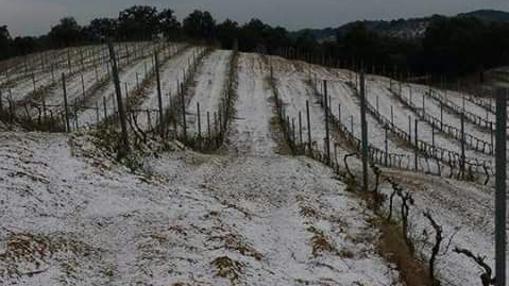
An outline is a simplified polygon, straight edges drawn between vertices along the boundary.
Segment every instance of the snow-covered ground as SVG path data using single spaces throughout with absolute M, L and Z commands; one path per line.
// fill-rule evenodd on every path
M 266 79 L 266 66 L 259 55 L 242 54 L 239 63 L 239 95 L 233 129 L 229 139 L 231 153 L 221 156 L 181 152 L 167 153 L 157 158 L 147 157 L 143 170 L 133 173 L 102 156 L 86 136 L 49 135 L 34 133 L 2 133 L 0 153 L 3 162 L 0 198 L 2 204 L 0 226 L 0 280 L 6 285 L 18 284 L 29 285 L 175 285 L 180 283 L 210 285 L 398 285 L 398 273 L 376 251 L 378 235 L 369 222 L 373 216 L 356 196 L 345 191 L 345 187 L 327 167 L 304 157 L 293 158 L 275 154 L 271 128 L 272 106 Z
M 314 146 L 322 150 L 325 133 L 324 111 L 312 85 L 324 79 L 329 81 L 328 88 L 333 116 L 338 117 L 341 104 L 341 119 L 348 127 L 353 117 L 353 135 L 360 137 L 359 103 L 348 83 L 354 80 L 354 73 L 254 54 L 241 53 L 238 57 L 235 114 L 226 132 L 225 145 L 218 154 L 206 155 L 180 149 L 138 155 L 130 165 L 139 167 L 134 171 L 115 161 L 94 143 L 98 139 L 88 134 L 55 134 L 8 131 L 5 122 L 0 125 L 0 285 L 9 285 L 384 285 L 401 285 L 398 271 L 379 254 L 379 232 L 374 224 L 375 216 L 355 193 L 347 192 L 347 187 L 331 169 L 307 157 L 282 155 L 285 143 L 277 126 L 274 96 L 269 77 L 272 65 L 277 92 L 288 116 L 298 125 L 299 111 L 302 115 L 303 141 L 307 141 L 306 99 L 310 106 L 311 135 Z M 438 259 L 439 279 L 446 285 L 479 285 L 479 270 L 470 260 L 451 251 L 456 246 L 470 249 L 476 254 L 486 255 L 488 264 L 493 265 L 493 189 L 475 184 L 399 170 L 384 169 L 385 175 L 390 176 L 412 193 L 416 203 L 410 209 L 411 234 L 416 240 L 417 253 L 428 257 L 431 244 L 422 240 L 424 231 L 431 241 L 435 234 L 422 212 L 428 209 L 444 230 L 443 254 Z M 200 64 L 188 94 L 187 114 L 192 131 L 196 102 L 200 102 L 203 131 L 207 112 L 217 111 L 229 72 L 233 52 L 219 50 L 209 53 Z M 391 118 L 391 106 L 394 124 L 404 130 L 408 128 L 408 115 L 412 120 L 418 116 L 390 93 L 384 80 L 368 76 L 367 86 L 368 104 L 377 107 L 384 118 Z M 203 48 L 178 44 L 161 51 L 177 54 L 161 61 L 163 107 L 169 105 L 167 95 L 176 93 L 177 81 L 182 81 L 183 71 Z M 140 83 L 153 64 L 149 52 L 143 57 L 121 65 L 122 92 L 127 85 L 129 96 L 136 96 L 136 74 Z M 112 83 L 97 89 L 94 68 L 83 70 L 87 104 L 99 103 L 113 93 Z M 383 149 L 385 135 L 381 125 L 372 114 L 368 114 L 369 141 L 372 146 Z M 153 79 L 149 82 L 136 105 L 141 108 L 156 109 L 158 104 L 156 88 Z M 458 152 L 458 141 L 437 132 L 434 139 L 437 146 Z M 342 156 L 352 151 L 331 127 L 331 143 L 338 146 L 338 161 L 342 164 Z M 412 156 L 412 151 L 396 138 L 389 137 L 389 152 Z M 80 74 L 68 86 L 68 94 L 71 101 L 82 97 Z M 94 109 L 79 113 L 80 125 L 96 123 L 96 114 Z M 20 58 L 17 66 L 10 63 L 1 64 L 24 81 L 22 63 Z M 431 142 L 431 130 L 428 124 L 420 123 L 420 139 Z M 47 104 L 59 104 L 62 96 L 57 92 L 48 92 Z M 50 54 L 61 59 L 60 67 L 65 69 L 68 52 L 54 51 Z M 493 160 L 488 156 L 469 150 L 466 156 L 485 160 Z M 99 46 L 90 48 L 89 57 L 104 52 Z M 356 174 L 360 171 L 358 159 L 352 158 L 351 166 Z M 73 60 L 79 60 L 79 50 L 72 50 Z M 381 192 L 390 195 L 391 189 L 384 184 Z M 436 108 L 430 99 L 428 108 L 432 113 Z M 107 101 L 107 110 L 111 112 L 115 105 Z M 483 111 L 469 105 L 469 110 L 478 113 Z M 0 78 L 0 86 L 7 80 Z M 452 125 L 454 114 L 449 114 Z
M 35 87 L 35 91 L 46 88 L 59 88 L 61 85 L 59 81 L 62 73 L 66 73 L 71 81 L 75 77 L 80 77 L 80 74 L 86 72 L 96 66 L 101 64 L 105 64 L 102 54 L 105 46 L 93 46 L 81 48 L 72 48 L 51 52 L 46 52 L 41 55 L 41 63 L 27 59 L 26 68 L 25 67 L 25 60 L 21 65 L 23 71 L 18 71 L 19 74 L 10 72 L 8 76 L 4 76 L 5 84 L 3 88 L 9 91 L 12 96 L 12 100 L 30 99 Z M 123 50 L 119 49 L 119 58 L 124 58 Z M 131 48 L 137 48 L 138 44 L 130 44 Z M 71 68 L 68 67 L 70 62 Z M 6 72 L 10 71 L 9 68 Z
M 161 67 L 160 72 L 162 103 L 163 109 L 166 109 L 170 104 L 170 99 L 176 97 L 179 88 L 179 84 L 183 82 L 185 72 L 203 49 L 202 47 L 192 47 L 182 46 L 179 53 L 176 56 L 172 57 Z M 145 93 L 146 94 L 140 106 L 143 109 L 158 110 L 158 94 L 156 82 L 154 82 Z M 143 129 L 148 127 L 148 118 L 143 116 L 138 120 Z
M 393 121 L 395 126 L 403 130 L 411 130 L 410 134 L 414 139 L 414 123 L 415 119 L 419 119 L 418 115 L 398 100 L 387 88 L 384 84 L 375 79 L 369 78 L 367 82 L 367 88 L 368 100 L 373 106 L 377 106 L 377 101 L 380 113 L 385 115 L 386 118 Z M 461 145 L 459 141 L 440 132 L 437 128 L 433 129 L 430 123 L 419 120 L 418 129 L 418 135 L 419 139 L 435 146 L 458 153 L 461 153 Z M 422 94 L 419 96 L 415 89 L 410 90 L 407 86 L 402 86 L 402 95 L 409 100 L 412 92 L 412 101 L 417 105 L 415 102 L 422 99 Z M 480 160 L 491 161 L 493 157 L 466 148 L 466 158 L 477 158 Z M 460 120 L 450 114 L 444 112 L 444 122 L 451 125 L 455 122 Z M 433 116 L 436 116 L 434 106 L 429 103 L 427 105 L 425 100 L 426 112 L 433 112 Z M 440 118 L 440 110 L 438 109 L 438 118 Z M 411 128 L 409 128 L 409 119 L 411 123 Z M 446 114 L 452 118 L 446 118 Z M 391 107 L 392 108 L 392 120 L 391 118 Z
M 435 238 L 435 232 L 429 221 L 422 215 L 426 211 L 430 211 L 431 215 L 443 229 L 443 235 L 444 239 L 441 245 L 440 255 L 437 259 L 436 267 L 439 279 L 446 285 L 480 285 L 480 278 L 481 270 L 472 260 L 453 252 L 454 247 L 464 248 L 470 250 L 476 255 L 486 256 L 486 263 L 492 267 L 494 266 L 494 206 L 493 202 L 494 194 L 493 189 L 470 183 L 435 177 L 426 177 L 408 173 L 401 173 L 391 172 L 391 176 L 403 184 L 405 190 L 411 193 L 415 202 L 410 208 L 410 214 L 409 218 L 411 233 L 416 243 L 416 248 L 425 261 L 428 261 Z M 393 190 L 388 184 L 381 189 L 389 197 Z M 394 201 L 396 205 L 395 213 L 399 214 L 400 199 L 396 197 Z
M 284 110 L 290 121 L 295 123 L 295 131 L 296 142 L 307 144 L 309 140 L 306 105 L 306 100 L 309 104 L 309 113 L 311 144 L 313 149 L 325 153 L 325 141 L 326 135 L 325 118 L 325 114 L 324 110 L 320 104 L 320 101 L 314 93 L 315 92 L 309 77 L 302 69 L 302 63 L 295 63 L 276 57 L 271 57 L 270 61 L 273 68 L 273 74 L 278 92 L 279 98 L 282 102 Z M 334 133 L 334 128 L 330 125 L 330 140 L 331 156 L 335 157 L 335 161 L 343 166 L 343 157 L 352 152 L 348 148 L 341 145 L 342 141 L 339 134 Z M 302 134 L 302 142 L 300 142 L 299 121 L 299 113 L 301 114 Z
M 226 87 L 228 75 L 230 68 L 230 64 L 232 57 L 232 51 L 218 50 L 213 52 L 204 59 L 202 64 L 197 72 L 195 83 L 192 89 L 192 97 L 187 107 L 187 113 L 186 111 L 188 125 L 191 132 L 198 132 L 197 109 L 198 111 L 197 103 L 200 107 L 201 133 L 202 137 L 207 134 L 207 111 L 209 114 L 209 121 L 212 127 L 213 117 L 214 113 L 218 112 L 221 99 L 225 97 Z
M 237 87 L 238 99 L 235 108 L 237 112 L 231 128 L 231 136 L 227 141 L 230 150 L 235 153 L 261 156 L 266 155 L 273 155 L 276 144 L 272 139 L 272 134 L 270 130 L 271 119 L 276 115 L 273 112 L 273 105 L 268 99 L 273 96 L 270 90 L 268 80 L 269 72 L 268 67 L 260 55 L 254 54 L 241 54 L 239 61 L 238 74 L 238 89 Z
M 130 97 L 135 90 L 150 73 L 154 66 L 154 61 L 152 53 L 147 53 L 146 56 L 136 61 L 132 62 L 119 71 L 120 88 L 123 98 Z M 97 102 L 104 107 L 103 100 L 104 99 L 108 116 L 112 115 L 116 109 L 115 91 L 115 87 L 111 79 L 106 85 L 97 91 L 88 98 L 89 106 L 93 103 Z M 97 112 L 93 107 L 85 110 L 79 114 L 79 124 L 84 125 L 93 125 L 97 123 Z M 174 52 L 184 46 L 176 43 L 176 46 L 170 45 L 165 49 L 160 52 L 164 54 L 171 51 Z M 153 99 L 150 96 L 149 99 Z
M 25 75 L 25 68 L 19 75 L 10 73 L 9 78 L 5 77 L 3 87 L 0 83 L 0 88 L 4 93 L 3 101 L 5 105 L 7 100 L 18 101 L 17 108 L 24 114 L 25 101 L 29 101 L 33 104 L 38 104 L 40 109 L 45 102 L 47 109 L 56 112 L 63 112 L 63 94 L 61 78 L 62 73 L 66 75 L 66 82 L 68 101 L 70 105 L 77 103 L 81 109 L 86 107 L 95 108 L 95 102 L 88 102 L 88 98 L 93 96 L 98 92 L 96 85 L 108 75 L 109 64 L 107 65 L 108 56 L 107 47 L 103 45 L 78 48 L 73 48 L 50 52 L 46 52 L 40 56 L 45 58 L 44 64 L 40 67 L 37 62 L 27 63 L 28 71 Z M 150 55 L 145 50 L 153 50 L 156 46 L 152 43 L 128 43 L 115 45 L 120 69 L 128 67 L 140 59 Z M 31 108 L 30 113 L 37 115 L 37 109 Z M 85 106 L 86 102 L 93 106 Z M 5 71 L 9 72 L 12 68 Z

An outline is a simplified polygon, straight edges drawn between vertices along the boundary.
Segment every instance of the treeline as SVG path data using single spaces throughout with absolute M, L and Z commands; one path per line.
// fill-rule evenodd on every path
M 103 18 L 93 19 L 87 26 L 80 26 L 74 18 L 64 18 L 45 35 L 38 37 L 11 37 L 6 26 L 0 26 L 0 60 L 46 49 L 105 42 L 105 38 L 117 41 L 139 41 L 160 38 L 175 40 L 198 41 L 216 44 L 228 50 L 236 47 L 243 52 L 261 52 L 306 60 L 312 62 L 336 65 L 349 68 L 363 66 L 371 72 L 391 74 L 396 73 L 404 75 L 422 75 L 426 74 L 454 76 L 481 71 L 491 67 L 509 64 L 509 25 L 505 23 L 486 23 L 471 17 L 433 17 L 424 37 L 416 39 L 405 39 L 383 35 L 368 30 L 362 22 L 354 24 L 346 33 L 337 34 L 336 41 L 320 42 L 310 32 L 292 33 L 281 27 L 273 27 L 257 19 L 253 19 L 242 25 L 229 19 L 219 24 L 209 12 L 196 10 L 179 22 L 171 9 L 158 10 L 150 6 L 134 6 L 120 12 L 118 18 Z

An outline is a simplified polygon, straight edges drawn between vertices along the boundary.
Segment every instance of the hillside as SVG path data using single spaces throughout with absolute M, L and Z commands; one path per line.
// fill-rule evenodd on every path
M 493 10 L 476 10 L 478 11 L 473 11 L 471 12 L 458 14 L 458 16 L 473 17 L 477 18 L 481 20 L 489 23 L 492 22 L 509 22 L 509 12 Z
M 111 61 L 106 45 L 93 45 L 45 52 L 0 62 L 0 161 L 0 285 L 429 285 L 428 264 L 436 231 L 422 213 L 427 212 L 442 226 L 444 241 L 436 266 L 436 278 L 444 285 L 479 286 L 479 271 L 474 261 L 453 251 L 456 246 L 486 257 L 488 265 L 493 266 L 493 212 L 494 160 L 492 139 L 493 100 L 458 91 L 444 90 L 373 75 L 366 75 L 369 170 L 369 193 L 361 192 L 359 73 L 350 70 L 330 68 L 273 56 L 224 50 L 178 42 L 131 42 L 114 44 L 115 61 Z M 126 110 L 129 153 L 121 153 L 120 108 Z M 118 105 L 111 73 L 113 62 L 117 62 L 123 103 Z M 465 136 L 459 135 L 463 124 Z
M 445 16 L 437 15 L 427 17 L 389 20 L 365 20 L 348 23 L 336 28 L 332 28 L 305 30 L 297 32 L 296 34 L 307 32 L 311 33 L 319 42 L 326 41 L 335 41 L 337 35 L 341 36 L 348 32 L 356 23 L 361 22 L 365 24 L 368 30 L 387 36 L 405 39 L 419 39 L 423 36 L 430 22 L 435 18 Z M 474 17 L 487 23 L 500 22 L 509 22 L 509 12 L 493 10 L 477 10 L 472 12 L 462 13 L 455 16 L 460 17 Z

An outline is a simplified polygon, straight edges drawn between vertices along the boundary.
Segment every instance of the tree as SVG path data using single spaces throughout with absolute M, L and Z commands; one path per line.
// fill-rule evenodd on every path
M 122 40 L 152 40 L 157 35 L 159 27 L 159 21 L 157 9 L 155 7 L 147 6 L 133 6 L 120 12 L 118 22 L 118 34 Z
M 489 45 L 486 41 L 487 29 L 485 25 L 477 19 L 472 17 L 461 17 L 447 18 L 443 17 L 437 19 L 430 24 L 425 34 L 423 41 L 423 46 L 429 69 L 437 73 L 448 73 L 457 74 L 476 70 L 486 57 Z
M 159 31 L 163 33 L 164 37 L 167 39 L 173 39 L 179 36 L 180 34 L 181 25 L 180 24 L 176 18 L 174 14 L 174 11 L 170 9 L 165 9 L 161 12 L 160 12 L 158 16 L 159 22 L 160 28 L 159 26 Z
M 291 46 L 292 42 L 288 35 L 287 29 L 280 27 L 273 28 L 268 26 L 267 32 L 264 39 L 266 47 L 267 47 L 268 53 L 275 54 L 280 53 L 281 49 L 285 49 Z
M 369 31 L 364 23 L 358 22 L 348 31 L 344 37 L 339 39 L 343 45 L 344 50 L 351 58 L 359 60 L 361 59 L 365 60 L 370 57 L 372 57 L 375 52 L 376 54 L 376 49 L 379 39 L 377 34 Z
M 93 19 L 90 23 L 86 28 L 87 33 L 90 38 L 94 41 L 100 41 L 109 38 L 115 38 L 117 34 L 118 26 L 118 22 L 116 19 L 108 18 L 96 18 L 98 19 Z
M 0 26 L 0 58 L 4 59 L 5 58 L 9 57 L 11 53 L 11 42 L 12 40 L 9 32 L 7 26 L 3 25 L 5 26 Z
M 208 41 L 212 41 L 215 37 L 215 21 L 209 12 L 203 12 L 199 10 L 196 10 L 183 20 L 183 29 L 187 36 L 194 39 L 204 39 Z
M 219 41 L 224 49 L 233 49 L 236 41 L 238 39 L 239 35 L 239 28 L 238 23 L 229 19 L 227 19 L 216 27 L 216 33 L 218 41 Z
M 316 39 L 309 30 L 308 30 L 299 34 L 294 41 L 294 46 L 296 50 L 297 54 L 308 58 L 308 60 L 310 56 L 319 52 L 319 45 L 316 40 Z
M 28 36 L 24 37 L 16 37 L 13 42 L 12 47 L 13 45 L 13 50 L 15 50 L 17 55 L 23 55 L 27 54 L 32 53 L 40 48 L 42 41 L 36 38 Z
M 265 52 L 266 50 L 266 45 L 265 40 L 268 30 L 270 27 L 262 22 L 261 20 L 257 19 L 251 19 L 248 23 L 242 26 L 241 30 L 241 34 L 240 38 L 239 43 L 241 50 L 246 51 L 252 52 L 256 51 Z
M 78 44 L 82 39 L 81 28 L 73 17 L 65 17 L 60 20 L 59 24 L 52 27 L 50 32 L 48 35 L 53 46 L 60 47 L 65 47 Z

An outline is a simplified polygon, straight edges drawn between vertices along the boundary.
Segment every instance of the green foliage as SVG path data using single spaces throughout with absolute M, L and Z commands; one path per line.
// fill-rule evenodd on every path
M 89 25 L 85 29 L 85 33 L 87 34 L 87 38 L 91 39 L 93 41 L 100 41 L 109 38 L 113 38 L 117 34 L 118 26 L 118 22 L 116 19 L 106 18 L 98 18 L 92 20 Z
M 93 19 L 86 27 L 80 27 L 73 18 L 64 18 L 52 28 L 48 35 L 37 37 L 19 37 L 12 40 L 6 26 L 0 26 L 0 58 L 22 55 L 43 49 L 90 43 L 102 42 L 107 38 L 124 41 L 152 40 L 162 35 L 168 39 L 184 39 L 219 43 L 225 49 L 237 49 L 242 52 L 258 52 L 300 59 L 322 64 L 334 64 L 341 63 L 341 67 L 356 68 L 362 64 L 371 72 L 427 74 L 446 75 L 452 76 L 481 71 L 487 68 L 509 64 L 509 22 L 497 19 L 488 21 L 482 17 L 466 14 L 453 17 L 434 16 L 429 18 L 387 21 L 367 21 L 351 23 L 339 29 L 326 29 L 326 35 L 333 35 L 336 30 L 337 37 L 324 42 L 319 42 L 313 37 L 321 32 L 316 30 L 304 30 L 300 32 L 292 33 L 281 27 L 273 27 L 256 18 L 243 25 L 228 19 L 218 25 L 210 12 L 195 10 L 180 23 L 176 18 L 173 10 L 165 9 L 160 12 L 153 6 L 133 6 L 120 12 L 118 18 L 103 18 Z M 429 27 L 422 38 L 397 36 L 398 31 L 406 29 L 421 29 L 429 20 Z
M 61 19 L 58 25 L 52 27 L 50 32 L 48 36 L 54 46 L 59 47 L 64 47 L 68 46 L 75 45 L 81 42 L 82 38 L 81 28 L 73 17 L 67 17 Z
M 502 64 L 507 64 L 509 60 L 507 50 L 509 47 L 509 25 L 502 23 L 487 24 L 473 17 L 464 17 L 446 18 L 438 18 L 431 23 L 427 30 L 422 44 L 424 55 L 427 70 L 431 70 L 442 73 L 459 74 L 481 70 L 481 69 Z
M 216 33 L 218 41 L 222 44 L 222 48 L 227 49 L 234 49 L 235 47 L 235 43 L 239 36 L 239 27 L 238 23 L 229 19 L 227 19 L 216 27 Z
M 159 16 L 156 8 L 149 6 L 138 6 L 136 5 L 124 10 L 120 12 L 118 20 L 118 37 L 123 40 L 151 40 L 157 34 L 159 26 Z
M 164 9 L 158 16 L 159 20 L 160 30 L 167 39 L 174 39 L 180 36 L 181 25 L 176 18 L 173 10 L 169 9 Z
M 6 57 L 11 51 L 10 43 L 12 40 L 9 32 L 6 25 L 3 26 L 0 26 L 0 59 L 2 59 Z
M 186 35 L 194 39 L 204 39 L 210 41 L 214 39 L 215 35 L 216 22 L 209 12 L 203 12 L 199 10 L 195 10 L 187 17 L 183 21 L 183 29 Z

